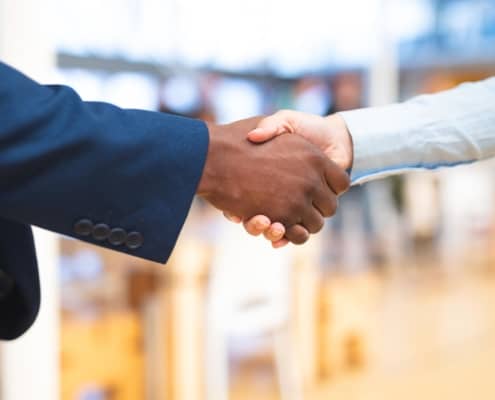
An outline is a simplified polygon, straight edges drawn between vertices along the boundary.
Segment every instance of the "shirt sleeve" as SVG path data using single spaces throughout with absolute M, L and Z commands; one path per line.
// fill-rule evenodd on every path
M 495 77 L 476 83 L 466 83 L 455 88 L 438 94 L 418 96 L 404 103 L 345 112 L 341 113 L 351 134 L 354 145 L 354 160 L 351 178 L 354 185 L 413 170 L 434 169 L 468 163 L 495 156 Z

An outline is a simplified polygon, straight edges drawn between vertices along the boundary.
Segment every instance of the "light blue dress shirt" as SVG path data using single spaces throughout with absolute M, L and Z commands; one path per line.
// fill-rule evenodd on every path
M 495 156 L 495 77 L 480 82 L 463 84 L 454 89 L 431 95 L 423 95 L 412 99 L 404 103 L 363 109 L 340 113 L 346 122 L 353 139 L 354 147 L 354 161 L 351 177 L 353 185 L 413 170 L 432 169 L 468 163 Z

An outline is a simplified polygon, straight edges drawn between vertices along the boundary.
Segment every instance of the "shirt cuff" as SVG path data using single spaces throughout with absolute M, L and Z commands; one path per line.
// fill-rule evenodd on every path
M 404 104 L 361 109 L 339 113 L 343 118 L 352 137 L 354 151 L 351 178 L 352 184 L 358 184 L 415 169 L 423 168 L 421 153 L 422 144 L 421 137 L 412 133 L 417 131 L 417 127 L 409 126 L 407 121 L 411 121 L 411 112 Z

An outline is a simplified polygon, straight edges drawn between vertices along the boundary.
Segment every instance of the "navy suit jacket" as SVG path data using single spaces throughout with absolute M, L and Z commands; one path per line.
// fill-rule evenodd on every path
M 34 225 L 98 245 L 161 263 L 166 262 L 174 246 L 188 212 L 202 173 L 208 147 L 208 131 L 204 122 L 159 113 L 136 110 L 124 110 L 106 103 L 82 101 L 70 87 L 40 85 L 7 65 L 0 63 L 0 339 L 14 339 L 26 331 L 35 320 L 40 305 L 40 295 L 36 257 L 30 225 Z

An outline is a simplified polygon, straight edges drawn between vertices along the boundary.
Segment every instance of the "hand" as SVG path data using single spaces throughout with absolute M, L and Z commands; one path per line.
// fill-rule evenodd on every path
M 353 156 L 353 150 L 352 139 L 344 120 L 339 114 L 335 114 L 325 117 L 289 110 L 283 110 L 261 120 L 257 128 L 248 133 L 248 139 L 255 143 L 261 143 L 270 140 L 279 135 L 290 133 L 300 135 L 315 145 L 339 166 L 346 170 L 352 166 Z
M 261 145 L 252 143 L 246 139 L 246 133 L 255 129 L 262 120 L 258 118 L 253 118 L 226 125 L 209 125 L 210 143 L 204 170 L 197 193 L 217 208 L 231 215 L 236 215 L 245 221 L 257 215 L 266 215 L 269 220 L 279 221 L 287 232 L 286 236 L 295 243 L 304 243 L 308 237 L 307 232 L 314 233 L 320 231 L 324 222 L 323 217 L 333 215 L 337 206 L 337 195 L 348 187 L 348 178 L 344 171 L 331 161 L 315 146 L 297 135 L 283 135 Z
M 290 133 L 300 135 L 317 146 L 331 159 L 342 168 L 347 170 L 352 166 L 353 156 L 352 140 L 344 120 L 340 115 L 336 114 L 327 117 L 323 117 L 289 110 L 284 110 L 261 120 L 257 128 L 247 135 L 250 140 L 257 143 L 264 142 L 282 134 Z M 269 218 L 259 215 L 244 223 L 245 229 L 252 235 L 264 234 L 266 238 L 272 242 L 275 248 L 282 247 L 288 243 L 283 225 L 276 222 L 272 224 Z M 240 223 L 240 218 L 227 214 L 227 218 Z M 301 235 L 305 234 L 309 237 L 309 232 L 300 232 Z M 302 226 L 297 228 L 301 230 Z

